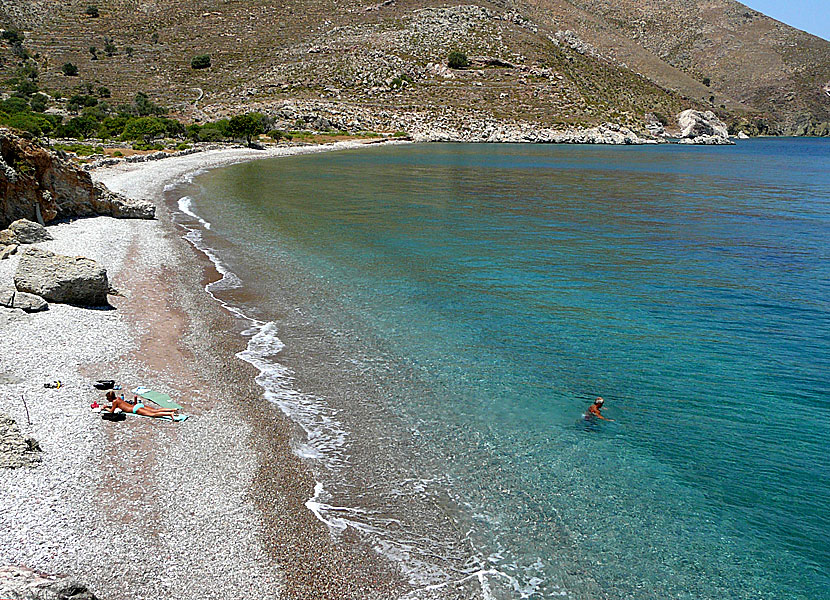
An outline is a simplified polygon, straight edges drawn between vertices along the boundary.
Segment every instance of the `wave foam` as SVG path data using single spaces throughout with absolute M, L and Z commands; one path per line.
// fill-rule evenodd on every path
M 193 211 L 192 200 L 191 196 L 184 196 L 178 200 L 178 207 L 180 211 L 196 219 L 205 229 L 210 230 L 211 228 L 211 224 Z

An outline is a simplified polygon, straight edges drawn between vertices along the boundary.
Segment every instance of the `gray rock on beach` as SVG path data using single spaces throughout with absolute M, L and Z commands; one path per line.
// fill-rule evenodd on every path
M 95 197 L 95 206 L 100 214 L 108 214 L 115 218 L 146 219 L 150 220 L 155 218 L 155 205 L 146 200 L 128 198 L 119 194 L 113 192 L 100 182 L 94 183 Z
M 48 303 L 41 297 L 37 295 L 25 292 L 18 291 L 13 288 L 0 288 L 0 306 L 7 308 L 20 309 L 26 312 L 36 312 L 48 309 Z
M 105 268 L 90 258 L 62 256 L 40 248 L 27 248 L 22 253 L 14 279 L 15 286 L 19 292 L 26 292 L 34 294 L 52 302 L 72 304 L 82 306 L 108 306 L 107 295 L 110 288 Z
M 20 244 L 33 244 L 41 242 L 53 240 L 54 239 L 50 232 L 41 224 L 25 219 L 20 219 L 10 224 L 7 230 L 13 235 L 13 243 Z
M 23 436 L 15 420 L 8 416 L 0 414 L 0 468 L 16 468 L 33 466 L 41 461 L 41 449 L 39 443 L 29 436 Z
M 83 584 L 69 577 L 52 576 L 38 572 L 26 567 L 10 565 L 0 567 L 0 597 L 24 600 L 41 600 L 46 598 L 60 600 L 97 600 L 95 595 Z

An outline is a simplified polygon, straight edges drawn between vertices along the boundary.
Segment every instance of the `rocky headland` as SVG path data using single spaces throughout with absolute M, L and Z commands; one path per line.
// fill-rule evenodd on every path
M 66 156 L 49 150 L 36 142 L 21 137 L 10 130 L 0 128 L 0 227 L 5 227 L 19 219 L 25 219 L 42 225 L 60 219 L 101 215 L 123 218 L 153 219 L 155 209 L 152 203 L 142 200 L 132 200 L 111 192 L 103 184 L 94 183 L 89 173 L 79 168 Z

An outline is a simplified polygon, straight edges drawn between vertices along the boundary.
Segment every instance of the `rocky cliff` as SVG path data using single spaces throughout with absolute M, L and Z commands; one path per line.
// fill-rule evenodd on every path
M 68 160 L 36 143 L 18 136 L 6 129 L 0 129 L 0 229 L 19 219 L 26 219 L 44 224 L 57 219 L 82 216 L 105 215 L 122 218 L 154 218 L 155 208 L 151 203 L 144 201 L 133 201 L 111 192 L 104 185 L 94 183 L 88 173 L 78 168 Z

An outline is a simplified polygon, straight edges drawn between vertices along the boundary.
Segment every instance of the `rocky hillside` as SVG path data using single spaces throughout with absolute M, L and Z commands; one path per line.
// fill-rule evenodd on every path
M 290 100 L 322 102 L 376 115 L 409 113 L 449 119 L 462 115 L 555 127 L 590 126 L 609 121 L 641 129 L 649 114 L 674 115 L 686 108 L 713 109 L 729 122 L 762 117 L 783 131 L 805 130 L 830 120 L 830 97 L 821 90 L 830 79 L 830 43 L 779 23 L 730 0 L 570 0 L 470 1 L 463 5 L 411 0 L 168 0 L 161 2 L 146 0 L 5 0 L 0 8 L 0 24 L 27 31 L 24 47 L 39 60 L 42 87 L 72 91 L 83 81 L 109 87 L 117 101 L 142 90 L 192 119 L 206 118 L 246 104 L 264 108 Z M 472 58 L 471 69 L 447 70 L 447 54 L 457 48 Z M 194 70 L 190 61 L 196 54 L 210 54 L 210 68 Z M 0 48 L 6 74 L 16 65 L 9 46 Z M 79 66 L 79 76 L 64 76 L 60 68 L 67 61 Z

